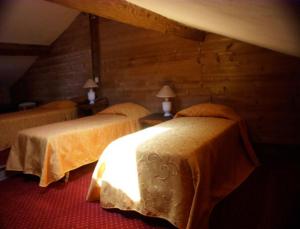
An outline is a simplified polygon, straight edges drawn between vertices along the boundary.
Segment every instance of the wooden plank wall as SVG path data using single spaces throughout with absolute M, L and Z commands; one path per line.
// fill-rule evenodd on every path
M 167 83 L 173 87 L 177 95 L 174 101 L 174 111 L 193 104 L 210 101 L 229 105 L 238 111 L 247 121 L 249 125 L 252 139 L 257 142 L 291 144 L 300 144 L 299 130 L 300 125 L 300 59 L 291 57 L 224 37 L 208 33 L 203 43 L 162 34 L 157 32 L 142 29 L 100 18 L 99 27 L 100 32 L 101 68 L 101 75 L 103 95 L 108 97 L 111 104 L 126 101 L 133 101 L 144 105 L 153 111 L 160 111 L 161 100 L 155 96 L 161 86 Z M 86 91 L 82 89 L 83 82 L 91 76 L 91 65 L 89 23 L 87 15 L 80 15 L 58 40 L 53 45 L 49 55 L 40 58 L 17 84 L 12 88 L 12 96 L 16 102 L 31 100 L 44 102 L 56 99 L 74 97 L 84 95 Z
M 300 59 L 281 54 L 214 34 L 207 34 L 205 41 L 201 43 L 137 28 L 108 20 L 100 20 L 101 70 L 103 94 L 109 98 L 111 103 L 116 103 L 126 101 L 133 101 L 144 105 L 154 111 L 160 111 L 161 100 L 155 96 L 161 86 L 166 83 L 172 86 L 178 96 L 174 99 L 175 111 L 193 104 L 210 101 L 229 105 L 235 109 L 245 118 L 249 124 L 252 138 L 257 142 L 291 144 L 300 143 L 299 129 L 300 125 Z
M 91 72 L 91 59 L 90 40 L 88 15 L 80 14 L 70 26 L 52 45 L 49 54 L 40 57 L 21 79 L 13 86 L 11 91 L 14 103 L 25 101 L 37 101 L 42 103 L 58 99 L 70 98 L 85 95 L 86 91 L 82 87 L 86 80 L 92 77 Z
M 9 90 L 5 89 L 7 88 L 0 87 L 0 105 L 10 104 L 8 103 L 10 103 L 10 99 Z

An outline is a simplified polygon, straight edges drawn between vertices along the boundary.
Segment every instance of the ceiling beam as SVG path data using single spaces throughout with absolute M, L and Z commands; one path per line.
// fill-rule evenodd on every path
M 147 29 L 153 30 L 167 34 L 179 36 L 185 38 L 199 41 L 203 41 L 205 34 L 204 32 L 197 29 L 191 28 L 175 21 L 169 19 L 158 14 L 135 5 L 128 2 L 124 0 L 88 0 L 90 1 L 82 0 L 45 0 L 47 1 L 56 3 L 88 13 L 120 22 Z
M 98 87 L 97 94 L 101 96 L 102 94 L 101 81 L 101 77 L 100 73 L 101 71 L 100 52 L 100 48 L 99 31 L 98 27 L 99 23 L 99 17 L 90 14 L 89 17 L 90 34 L 91 42 L 91 52 L 92 66 L 92 70 L 93 78 L 100 86 Z M 98 81 L 95 80 L 97 79 Z
M 99 81 L 100 79 L 100 53 L 99 34 L 98 24 L 99 22 L 99 17 L 93 15 L 89 15 L 90 36 L 91 40 L 91 49 L 92 65 L 93 79 L 95 80 L 97 77 Z
M 0 41 L 0 55 L 13 56 L 40 56 L 48 53 L 49 49 L 49 46 L 41 45 L 35 45 L 29 44 L 31 45 L 25 44 L 5 43 L 1 43 Z

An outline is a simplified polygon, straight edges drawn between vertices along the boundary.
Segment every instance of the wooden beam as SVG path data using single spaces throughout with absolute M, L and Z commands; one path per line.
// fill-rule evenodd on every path
M 92 68 L 92 72 L 94 81 L 97 77 L 99 85 L 101 85 L 100 70 L 100 48 L 99 41 L 100 43 L 99 36 L 99 27 L 98 29 L 99 21 L 99 17 L 94 15 L 91 15 L 90 13 L 89 18 L 90 31 L 91 43 L 91 48 Z M 98 95 L 101 94 L 102 94 L 100 88 L 98 88 Z
M 42 55 L 47 54 L 49 50 L 49 46 L 39 45 L 18 44 L 10 43 L 0 43 L 0 55 L 15 56 L 38 56 Z
M 98 17 L 93 15 L 89 15 L 90 34 L 91 40 L 91 48 L 92 64 L 92 68 L 93 78 L 95 79 L 97 76 L 100 81 L 100 54 L 99 35 L 98 22 L 99 18 Z
M 124 23 L 143 28 L 157 31 L 168 34 L 179 36 L 185 38 L 199 41 L 203 41 L 205 34 L 204 32 L 196 29 L 191 28 L 162 16 L 158 14 L 132 4 L 124 0 L 88 0 L 90 1 L 82 0 L 47 0 L 47 1 L 56 3 L 72 8 L 76 9 L 80 11 L 92 14 Z

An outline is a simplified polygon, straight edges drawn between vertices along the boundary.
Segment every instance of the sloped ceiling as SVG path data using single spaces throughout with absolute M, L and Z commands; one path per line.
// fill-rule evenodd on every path
M 287 54 L 300 57 L 300 0 L 126 0 L 129 2 L 189 26 L 202 30 L 215 33 L 243 41 L 252 44 L 270 49 Z
M 43 45 L 49 45 L 56 40 L 59 36 L 71 23 L 79 13 L 78 11 L 41 0 L 9 0 L 3 1 L 0 2 L 0 42 L 5 43 L 30 44 Z M 29 67 L 33 64 L 37 57 L 33 56 L 0 56 L 0 87 L 9 87 L 20 77 L 24 74 Z

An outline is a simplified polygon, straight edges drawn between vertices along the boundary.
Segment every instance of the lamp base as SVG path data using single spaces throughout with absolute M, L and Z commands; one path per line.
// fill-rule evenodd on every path
M 165 114 L 164 112 L 164 117 L 168 117 L 172 116 L 172 114 L 168 112 L 166 112 Z
M 96 98 L 95 93 L 91 87 L 90 90 L 88 92 L 88 96 L 89 104 L 94 104 L 95 102 L 95 96 Z
M 164 117 L 167 117 L 172 116 L 172 115 L 170 111 L 171 111 L 172 105 L 170 101 L 166 100 L 162 102 L 162 108 L 164 113 Z

